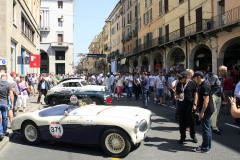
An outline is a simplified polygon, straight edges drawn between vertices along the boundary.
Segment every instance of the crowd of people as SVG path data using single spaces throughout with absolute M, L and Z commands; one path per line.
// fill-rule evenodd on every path
M 39 75 L 34 73 L 33 74 L 21 75 L 14 72 L 8 75 L 5 66 L 0 66 L 0 111 L 1 116 L 0 133 L 0 140 L 7 134 L 7 130 L 8 118 L 11 124 L 13 118 L 20 110 L 22 107 L 22 113 L 26 111 L 28 97 L 38 95 L 37 103 L 40 103 L 42 95 L 46 96 L 47 92 L 60 81 L 67 78 L 79 78 L 84 80 L 91 84 L 103 85 L 107 87 L 109 92 L 116 94 L 117 100 L 122 100 L 122 92 L 126 92 L 128 101 L 132 101 L 134 96 L 136 100 L 142 99 L 143 107 L 148 109 L 148 101 L 154 101 L 155 104 L 161 106 L 166 106 L 170 105 L 176 108 L 175 119 L 179 122 L 180 138 L 179 143 L 183 144 L 186 138 L 186 131 L 189 127 L 190 135 L 194 143 L 198 142 L 195 129 L 197 120 L 195 116 L 197 114 L 201 120 L 203 141 L 201 146 L 196 148 L 196 152 L 208 152 L 211 148 L 211 141 L 212 133 L 220 135 L 222 133 L 220 128 L 218 128 L 217 121 L 221 108 L 223 108 L 226 114 L 232 114 L 233 117 L 240 118 L 239 100 L 240 96 L 240 81 L 236 86 L 234 90 L 234 81 L 226 66 L 220 66 L 218 74 L 214 74 L 200 71 L 195 72 L 191 69 L 187 69 L 183 71 L 174 73 L 171 71 L 167 73 L 165 68 L 158 71 L 135 73 L 131 73 L 127 72 L 123 73 L 113 73 L 89 74 L 61 75 L 43 74 Z M 235 123 L 239 125 L 239 119 L 235 119 Z

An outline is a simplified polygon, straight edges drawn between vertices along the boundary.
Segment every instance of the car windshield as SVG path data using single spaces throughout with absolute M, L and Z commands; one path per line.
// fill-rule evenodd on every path
M 80 83 L 84 86 L 88 85 L 87 81 L 83 81 Z

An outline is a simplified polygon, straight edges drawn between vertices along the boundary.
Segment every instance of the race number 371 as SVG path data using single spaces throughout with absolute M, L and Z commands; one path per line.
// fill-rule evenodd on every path
M 49 127 L 49 130 L 51 134 L 54 138 L 61 138 L 63 134 L 63 128 L 61 124 L 57 122 L 52 122 Z

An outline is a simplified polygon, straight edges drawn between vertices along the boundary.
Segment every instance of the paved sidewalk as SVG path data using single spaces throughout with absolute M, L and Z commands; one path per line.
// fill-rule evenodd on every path
M 33 95 L 28 98 L 27 102 L 26 113 L 29 112 L 35 111 L 39 109 L 42 105 L 44 107 L 46 106 L 44 102 L 44 96 L 42 96 L 41 103 L 39 104 L 37 103 L 38 93 L 35 98 Z M 2 141 L 0 141 L 0 151 L 5 147 L 11 138 L 13 138 L 14 135 L 11 129 L 8 129 L 9 135 L 4 137 Z M 17 113 L 17 116 L 23 114 L 22 109 L 21 107 L 19 113 Z M 8 125 L 10 128 L 10 123 Z M 17 105 L 16 108 L 14 109 L 17 109 Z

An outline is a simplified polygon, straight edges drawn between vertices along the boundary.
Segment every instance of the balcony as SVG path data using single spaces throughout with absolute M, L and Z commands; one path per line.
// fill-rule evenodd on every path
M 68 48 L 69 47 L 69 43 L 65 42 L 52 42 L 51 45 L 51 47 L 56 48 Z
M 50 32 L 50 27 L 40 27 L 40 32 Z

